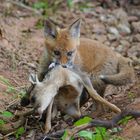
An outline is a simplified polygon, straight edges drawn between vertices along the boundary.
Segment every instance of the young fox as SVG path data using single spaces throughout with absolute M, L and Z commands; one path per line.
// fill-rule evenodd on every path
M 44 77 L 48 70 L 49 66 L 51 66 L 51 64 L 59 65 L 59 64 L 66 68 L 69 67 L 73 67 L 73 64 L 79 66 L 80 70 L 85 72 L 89 74 L 94 88 L 102 97 L 103 95 L 107 84 L 120 85 L 124 85 L 132 81 L 132 80 L 134 76 L 134 72 L 129 60 L 126 58 L 115 52 L 109 48 L 97 41 L 85 38 L 80 38 L 80 28 L 81 20 L 79 19 L 72 24 L 68 27 L 63 29 L 61 29 L 57 26 L 50 20 L 45 21 L 45 43 L 46 47 L 45 48 L 44 53 L 40 61 L 40 64 L 38 76 L 38 77 L 41 82 L 44 78 Z M 22 105 L 26 105 L 29 104 L 29 100 L 24 98 L 21 102 Z M 31 86 L 27 92 L 30 93 L 33 88 L 33 86 Z M 81 99 L 81 103 L 82 101 L 84 99 Z
M 134 74 L 133 68 L 132 67 L 128 59 L 115 52 L 109 48 L 97 41 L 85 38 L 80 38 L 80 27 L 81 21 L 82 20 L 78 19 L 73 24 L 66 28 L 62 29 L 61 29 L 55 25 L 52 21 L 48 20 L 45 23 L 45 43 L 46 47 L 40 64 L 41 64 L 38 76 L 39 76 L 39 80 L 42 80 L 47 71 L 50 64 L 51 63 L 59 64 L 66 68 L 69 67 L 73 67 L 73 64 L 77 65 L 81 70 L 82 71 L 86 72 L 91 75 L 90 76 L 93 86 L 102 97 L 107 83 L 108 84 L 119 85 L 123 85 L 132 81 Z

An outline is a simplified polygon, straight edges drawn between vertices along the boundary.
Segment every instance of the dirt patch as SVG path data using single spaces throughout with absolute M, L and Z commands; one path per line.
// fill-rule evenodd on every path
M 100 6 L 93 2 L 94 9 L 84 9 L 82 12 L 78 9 L 71 10 L 64 4 L 62 4 L 60 9 L 58 9 L 56 13 L 52 14 L 51 18 L 57 22 L 60 26 L 65 27 L 71 23 L 71 22 L 80 17 L 83 18 L 81 30 L 81 36 L 82 36 L 98 40 L 109 46 L 110 48 L 115 50 L 127 57 L 131 58 L 133 63 L 136 74 L 136 78 L 134 84 L 128 86 L 118 87 L 108 87 L 106 98 L 111 102 L 115 104 L 122 109 L 131 108 L 135 110 L 140 110 L 140 73 L 139 75 L 140 67 L 140 45 L 139 34 L 140 36 L 139 27 L 139 16 L 134 14 L 130 14 L 125 11 L 119 15 L 125 13 L 127 15 L 123 21 L 115 14 L 115 10 L 110 9 L 106 9 Z M 28 78 L 29 73 L 33 71 L 37 71 L 38 67 L 38 62 L 43 50 L 44 44 L 44 37 L 43 28 L 39 29 L 36 25 L 42 18 L 41 16 L 33 16 L 30 11 L 26 10 L 22 7 L 16 6 L 3 1 L 0 6 L 0 71 L 0 75 L 6 79 L 8 79 L 11 85 L 10 86 L 14 87 L 18 89 L 14 94 L 11 90 L 8 94 L 9 85 L 6 84 L 0 81 L 0 111 L 5 110 L 10 103 L 16 99 L 20 99 L 19 95 L 20 90 L 24 89 L 29 85 Z M 140 135 L 139 133 L 140 127 L 137 122 L 134 120 L 128 123 L 120 134 L 124 139 L 140 139 Z M 61 128 L 56 125 L 57 121 L 61 124 L 63 128 L 69 126 L 63 121 L 60 118 L 56 121 L 53 122 L 56 126 L 56 130 Z M 40 131 L 39 122 L 35 128 Z M 113 115 L 108 113 L 100 117 Z M 30 131 L 35 127 L 33 126 L 28 128 Z M 28 135 L 26 131 L 24 138 L 26 139 Z M 33 121 L 29 122 L 28 126 L 32 124 Z M 116 8 L 120 13 L 119 8 Z M 33 117 L 30 118 L 33 120 Z

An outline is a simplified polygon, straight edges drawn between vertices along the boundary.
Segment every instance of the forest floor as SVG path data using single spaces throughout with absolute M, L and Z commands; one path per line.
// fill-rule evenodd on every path
M 76 4 L 74 8 L 67 7 L 65 3 L 61 4 L 60 2 L 54 13 L 49 9 L 45 11 L 45 14 L 56 22 L 62 27 L 66 27 L 78 18 L 82 18 L 81 32 L 81 36 L 93 39 L 98 40 L 118 52 L 122 54 L 122 55 L 131 59 L 135 70 L 136 76 L 134 83 L 126 86 L 118 87 L 114 87 L 109 85 L 106 92 L 106 98 L 111 102 L 115 104 L 122 109 L 127 109 L 140 110 L 140 5 L 128 5 L 127 9 L 117 8 L 119 7 L 111 8 L 104 8 L 100 6 L 98 2 L 93 2 L 86 5 Z M 39 59 L 43 51 L 44 47 L 44 35 L 43 31 L 42 22 L 43 17 L 39 15 L 33 10 L 11 2 L 5 1 L 1 1 L 0 8 L 0 113 L 6 110 L 14 104 L 18 103 L 18 107 L 12 110 L 15 114 L 16 109 L 21 108 L 19 102 L 24 93 L 26 88 L 30 85 L 28 78 L 29 73 L 37 71 Z M 122 130 L 115 135 L 117 135 L 126 140 L 140 140 L 140 126 L 137 119 L 137 121 L 133 119 L 126 124 L 122 126 Z M 42 134 L 39 123 L 35 124 L 30 123 L 35 120 L 31 117 L 32 121 L 26 121 L 26 132 L 19 139 L 31 139 L 33 132 Z M 104 115 L 100 116 L 100 118 L 108 118 L 115 114 L 109 113 L 105 113 Z M 13 136 L 9 135 L 7 139 L 16 139 L 14 135 Z M 0 138 L 7 134 L 0 133 Z M 64 127 L 69 127 L 66 123 L 62 125 Z M 58 128 L 60 129 L 62 127 L 60 125 Z M 37 11 L 42 12 L 41 9 Z M 55 129 L 57 130 L 57 125 Z

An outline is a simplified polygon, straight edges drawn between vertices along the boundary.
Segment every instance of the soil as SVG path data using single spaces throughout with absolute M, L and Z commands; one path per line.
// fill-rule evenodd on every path
M 2 1 L 0 5 L 0 112 L 5 110 L 15 102 L 20 106 L 19 101 L 22 95 L 21 91 L 24 92 L 30 84 L 28 78 L 29 73 L 38 71 L 38 65 L 39 59 L 43 51 L 44 47 L 44 38 L 43 27 L 38 26 L 40 21 L 42 21 L 43 17 L 34 13 L 34 12 L 21 6 L 16 5 L 6 1 Z M 134 83 L 126 86 L 118 87 L 114 87 L 109 85 L 106 92 L 106 98 L 111 102 L 115 104 L 123 110 L 126 109 L 140 110 L 140 40 L 139 36 L 140 36 L 139 26 L 137 27 L 140 18 L 138 14 L 135 14 L 136 9 L 140 13 L 139 5 L 129 5 L 134 12 L 130 12 L 129 10 L 124 10 L 127 16 L 126 20 L 130 26 L 124 25 L 130 29 L 131 33 L 124 31 L 120 31 L 117 26 L 118 23 L 110 23 L 112 19 L 109 21 L 104 21 L 106 16 L 109 15 L 111 16 L 114 12 L 114 8 L 104 8 L 97 3 L 99 2 L 93 2 L 89 4 L 95 8 L 90 9 L 86 9 L 80 10 L 76 7 L 76 8 L 71 9 L 64 3 L 59 5 L 60 7 L 54 13 L 48 11 L 48 16 L 56 22 L 63 27 L 65 27 L 73 22 L 77 18 L 82 18 L 81 32 L 81 36 L 82 36 L 98 40 L 109 46 L 111 50 L 112 49 L 131 59 L 133 63 L 136 75 Z M 133 119 L 126 124 L 122 126 L 122 131 L 115 135 L 117 135 L 126 140 L 140 140 L 140 127 L 139 122 Z M 34 122 L 37 121 L 36 117 L 30 117 L 26 125 L 27 129 L 23 136 L 20 137 L 20 139 L 31 139 L 32 136 L 40 136 L 42 133 L 42 129 L 39 122 L 35 125 Z M 62 121 L 59 116 L 53 123 L 54 125 L 54 132 L 62 127 L 68 127 L 68 125 L 63 119 Z M 111 26 L 115 27 L 119 33 L 120 37 L 118 38 L 115 32 L 111 33 L 108 28 Z M 99 118 L 111 118 L 114 114 L 108 112 L 103 115 Z M 10 84 L 8 84 L 1 79 L 8 79 Z M 10 136 L 6 139 L 17 139 L 13 136 Z M 118 20 L 117 15 L 113 14 L 115 18 L 113 21 Z M 14 86 L 14 91 L 9 89 Z M 115 6 L 115 10 L 119 10 L 119 8 Z M 0 134 L 2 137 L 5 134 Z

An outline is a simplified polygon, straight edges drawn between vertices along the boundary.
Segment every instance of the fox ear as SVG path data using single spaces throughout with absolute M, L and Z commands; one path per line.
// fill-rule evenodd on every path
M 77 19 L 74 23 L 69 26 L 69 29 L 71 37 L 78 38 L 80 37 L 80 31 L 81 19 Z
M 46 37 L 51 37 L 55 39 L 57 35 L 57 28 L 55 24 L 54 24 L 52 20 L 49 19 L 45 21 L 44 26 L 44 32 Z
M 29 81 L 34 85 L 39 84 L 40 83 L 38 79 L 37 75 L 32 73 L 32 74 L 29 75 Z

